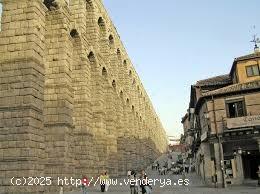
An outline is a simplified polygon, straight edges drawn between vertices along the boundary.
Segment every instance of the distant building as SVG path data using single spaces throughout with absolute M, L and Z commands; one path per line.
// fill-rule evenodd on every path
M 189 146 L 190 156 L 195 161 L 197 173 L 203 178 L 208 185 L 217 186 L 225 186 L 228 184 L 242 184 L 245 179 L 257 179 L 257 166 L 260 165 L 260 73 L 259 68 L 260 56 L 260 52 L 257 50 L 252 54 L 236 58 L 234 61 L 229 74 L 198 81 L 196 84 L 191 86 L 190 102 L 188 112 L 183 118 L 182 121 L 184 128 L 185 143 Z

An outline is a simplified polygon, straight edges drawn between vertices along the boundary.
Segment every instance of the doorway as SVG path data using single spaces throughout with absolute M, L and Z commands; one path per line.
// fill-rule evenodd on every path
M 258 176 L 256 172 L 258 171 L 258 165 L 260 165 L 260 155 L 259 151 L 254 151 L 256 152 L 249 152 L 243 153 L 242 158 L 243 160 L 243 164 L 244 174 L 245 179 L 258 179 Z

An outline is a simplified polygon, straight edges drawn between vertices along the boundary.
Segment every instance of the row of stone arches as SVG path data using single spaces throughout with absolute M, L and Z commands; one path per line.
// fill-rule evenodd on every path
M 113 30 L 109 29 L 109 24 L 106 24 L 105 20 L 102 16 L 93 18 L 97 18 L 97 22 L 100 34 L 107 42 L 111 49 L 115 49 L 115 50 L 119 60 L 120 59 L 119 63 L 123 65 L 123 67 L 126 71 L 130 66 L 130 70 L 128 70 L 129 78 L 129 82 L 132 88 L 131 91 L 137 90 L 138 94 L 138 95 L 134 97 L 137 97 L 138 99 L 140 94 L 140 99 L 144 102 L 141 103 L 146 103 L 145 108 L 150 111 L 152 110 L 151 106 L 149 102 L 144 95 L 141 88 L 140 87 L 137 83 L 135 76 L 132 70 L 131 65 L 128 65 L 127 61 L 129 60 L 125 59 L 121 62 L 122 53 L 120 48 L 116 47 L 116 45 L 119 41 L 114 36 Z M 87 0 L 86 3 L 86 8 L 88 11 L 88 13 L 94 13 L 94 9 L 95 9 L 92 1 L 91 0 Z M 70 37 L 75 38 L 79 37 L 79 33 L 76 29 L 72 29 L 70 32 Z M 114 79 L 109 83 L 115 90 L 115 91 L 119 90 L 120 87 L 117 88 L 117 83 L 116 79 Z M 90 52 L 88 58 L 91 63 L 95 62 L 95 56 L 93 52 Z M 109 66 L 107 67 L 109 68 L 103 67 L 102 71 L 102 75 L 104 76 L 108 76 L 108 72 L 110 71 Z M 120 92 L 120 96 L 125 96 L 123 95 L 122 95 Z M 113 71 L 111 68 L 111 72 Z

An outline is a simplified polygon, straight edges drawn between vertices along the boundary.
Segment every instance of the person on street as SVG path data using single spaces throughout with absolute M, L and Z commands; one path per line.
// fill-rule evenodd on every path
M 135 171 L 131 171 L 131 174 L 129 179 L 130 181 L 130 188 L 131 194 L 138 194 L 138 189 L 136 179 L 136 175 Z
M 131 174 L 131 170 L 128 170 L 127 173 L 127 177 L 130 178 Z
M 145 170 L 142 170 L 139 178 L 140 180 L 140 186 L 142 194 L 145 194 L 146 193 L 144 181 L 143 181 L 146 175 L 144 171 Z
M 144 170 L 142 170 L 141 174 L 141 178 L 145 193 L 147 194 L 151 194 L 152 192 L 152 188 L 149 184 L 148 178 Z M 142 192 L 143 194 L 143 191 Z
M 100 186 L 101 192 L 105 192 L 106 184 L 105 173 L 102 173 L 99 178 L 100 178 Z
M 87 191 L 87 186 L 89 185 L 88 178 L 85 176 L 84 175 L 81 181 L 81 189 L 83 193 L 84 194 L 88 194 Z
M 109 183 L 109 176 L 106 170 L 104 174 L 105 182 L 105 192 L 107 192 L 110 184 Z

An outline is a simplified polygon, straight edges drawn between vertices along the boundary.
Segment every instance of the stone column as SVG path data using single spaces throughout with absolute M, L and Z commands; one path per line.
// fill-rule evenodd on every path
M 222 149 L 222 144 L 216 143 L 214 143 L 214 150 L 215 154 L 216 168 L 217 182 L 216 186 L 221 188 L 222 186 L 223 188 L 223 166 L 224 162 L 221 157 L 221 155 L 224 153 L 220 153 L 224 151 Z
M 75 167 L 74 160 L 74 143 L 73 132 L 74 128 L 73 121 L 73 106 L 74 102 L 72 76 L 73 53 L 71 48 L 73 48 L 72 38 L 70 35 L 70 30 L 69 28 L 71 19 L 69 10 L 65 2 L 61 1 L 58 9 L 50 11 L 49 10 L 46 19 L 46 44 L 47 50 L 46 63 L 45 88 L 44 95 L 45 99 L 44 104 L 44 129 L 46 137 L 45 140 L 47 149 L 45 150 L 48 157 L 45 164 L 45 170 L 46 176 L 52 176 L 54 181 L 59 177 L 61 178 L 74 176 L 74 171 Z M 57 192 L 59 189 L 58 184 L 63 184 L 53 181 L 53 184 L 49 187 L 44 187 L 50 191 Z M 72 189 L 71 185 L 63 189 L 68 190 Z
M 241 154 L 237 153 L 236 158 L 235 156 L 236 166 L 237 169 L 233 169 L 237 171 L 237 177 L 239 184 L 242 184 L 244 179 L 244 176 L 243 163 Z
M 2 29 L 0 36 L 0 75 L 1 79 L 0 84 L 0 186 L 0 193 L 26 194 L 43 192 L 45 187 L 33 186 L 16 186 L 11 184 L 11 178 L 15 177 L 13 180 L 24 177 L 44 177 L 44 167 L 43 162 L 45 158 L 45 147 L 43 130 L 44 70 L 45 14 L 47 8 L 43 5 L 41 0 L 36 0 L 32 1 L 26 0 L 0 0 L 3 4 Z

